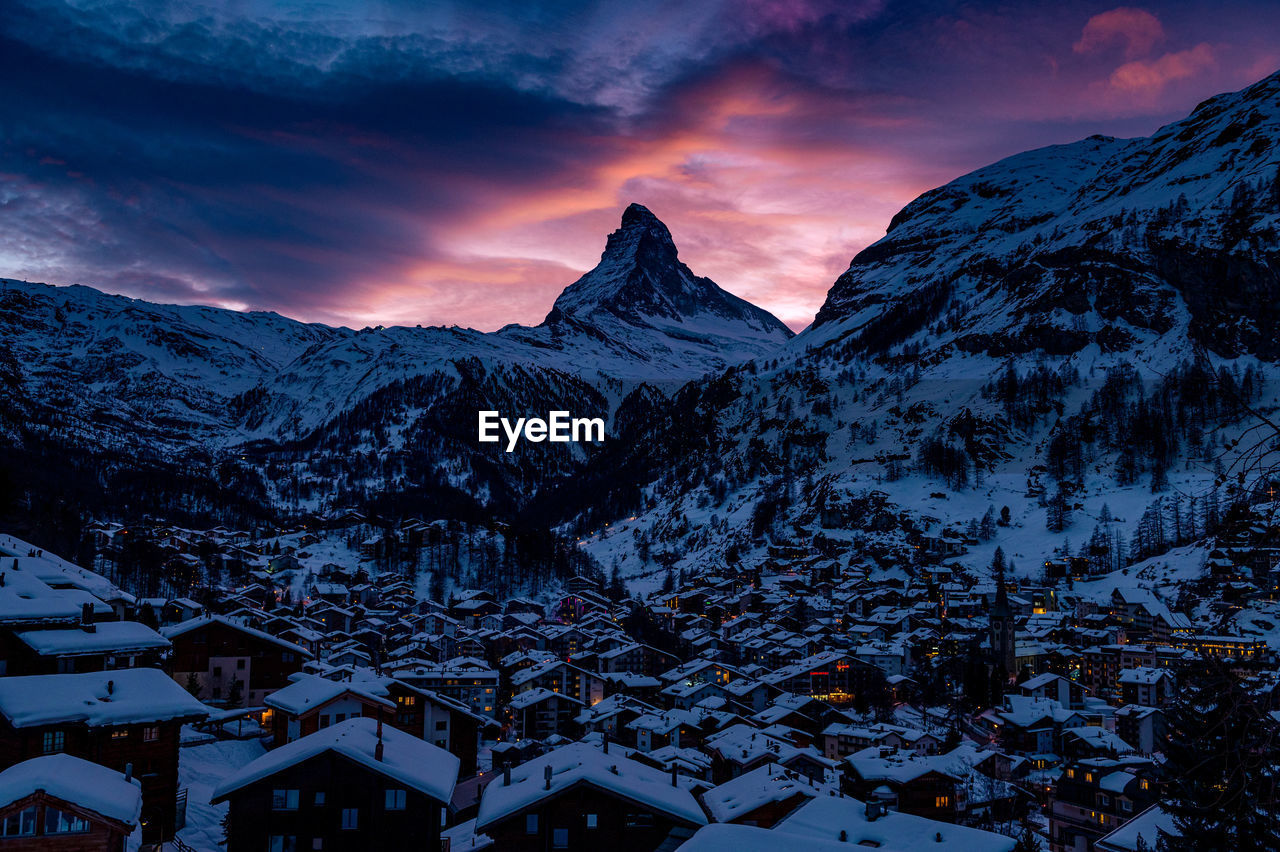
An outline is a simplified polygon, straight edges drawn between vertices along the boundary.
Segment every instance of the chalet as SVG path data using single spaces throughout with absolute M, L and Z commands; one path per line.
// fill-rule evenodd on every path
M 44 850 L 48 852 L 124 852 L 127 842 L 139 824 L 142 810 L 142 793 L 139 781 L 130 775 L 66 754 L 51 754 L 20 762 L 0 772 L 0 824 L 3 828 L 0 850 Z
M 1083 709 L 1088 691 L 1084 686 L 1060 675 L 1051 673 L 1044 673 L 1019 684 L 1018 689 L 1022 695 L 1033 698 L 1051 699 L 1070 709 Z
M 1176 685 L 1172 672 L 1162 668 L 1138 667 L 1121 671 L 1118 680 L 1120 691 L 1120 700 L 1124 703 L 1155 707 L 1163 707 L 1171 702 L 1176 692 Z
M 381 720 L 393 718 L 396 708 L 395 703 L 386 697 L 385 691 L 369 684 L 330 680 L 316 675 L 301 674 L 295 676 L 289 685 L 273 692 L 264 700 L 270 711 L 269 721 L 272 734 L 272 747 L 277 748 L 351 718 L 369 717 Z
M 222 616 L 213 615 L 193 619 L 164 628 L 160 631 L 173 645 L 171 669 L 173 678 L 200 698 L 228 707 L 260 707 L 268 695 L 288 684 L 290 675 L 300 670 L 309 653 L 305 648 L 256 629 L 245 626 Z
M 1051 852 L 1073 852 L 1078 849 L 1092 849 L 1097 840 L 1114 831 L 1157 801 L 1161 785 L 1154 764 L 1146 758 L 1131 757 L 1118 759 L 1098 758 L 1069 763 L 1058 782 L 1049 810 L 1049 839 Z
M 954 822 L 964 803 L 960 799 L 962 778 L 953 772 L 950 761 L 944 757 L 922 757 L 911 751 L 901 751 L 885 748 L 872 748 L 854 754 L 846 759 L 842 787 L 846 793 L 860 799 L 869 799 L 881 788 L 887 788 L 898 811 L 944 822 Z
M 87 672 L 139 667 L 160 667 L 172 646 L 168 640 L 151 628 L 136 622 L 109 621 L 98 623 L 89 620 L 91 607 L 86 604 L 81 625 L 74 628 L 44 629 L 18 632 L 9 667 L 9 674 L 23 675 Z
M 476 821 L 475 831 L 486 834 L 502 852 L 541 852 L 547 848 L 583 852 L 606 849 L 622 852 L 649 852 L 670 841 L 673 847 L 708 820 L 692 793 L 672 774 L 667 774 L 620 754 L 621 749 L 598 749 L 586 743 L 574 743 L 508 770 L 485 787 Z
M 273 750 L 235 772 L 214 790 L 211 803 L 229 802 L 227 826 L 227 852 L 256 852 L 260 850 L 295 850 L 440 849 L 441 814 L 451 801 L 458 774 L 458 759 L 442 749 L 372 719 L 356 718 L 334 725 Z
M 581 713 L 586 704 L 575 697 L 540 687 L 514 695 L 509 704 L 513 716 L 516 736 L 521 739 L 544 739 L 556 733 L 563 733 L 572 729 L 573 720 Z
M 700 797 L 703 807 L 716 823 L 731 823 L 769 828 L 818 794 L 816 790 L 799 776 L 773 764 L 766 765 L 703 792 Z
M 59 753 L 85 758 L 122 773 L 130 768 L 141 784 L 143 801 L 142 822 L 144 841 L 155 842 L 172 837 L 177 812 L 179 732 L 183 723 L 206 718 L 209 710 L 159 670 L 141 668 L 109 672 L 0 678 L 0 766 L 9 767 L 34 757 Z

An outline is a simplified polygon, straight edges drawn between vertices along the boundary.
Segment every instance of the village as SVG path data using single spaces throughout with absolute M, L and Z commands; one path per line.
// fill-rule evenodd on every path
M 1275 535 L 1267 522 L 1245 522 L 1223 537 L 1177 606 L 1142 584 L 1117 584 L 1106 597 L 1078 592 L 1091 570 L 1085 559 L 1046 559 L 1037 583 L 993 565 L 991 577 L 977 578 L 954 561 L 977 542 L 956 529 L 914 536 L 915 561 L 894 571 L 781 549 L 766 563 L 708 570 L 642 596 L 619 595 L 598 577 L 572 576 L 533 597 L 454 587 L 436 601 L 388 555 L 421 549 L 431 526 L 417 521 L 384 522 L 349 510 L 266 536 L 219 528 L 200 532 L 160 524 L 91 526 L 95 572 L 11 536 L 0 535 L 0 819 L 4 837 L 33 841 L 13 848 L 300 850 L 304 849 L 583 850 L 755 849 L 775 842 L 818 851 L 844 843 L 905 852 L 943 844 L 978 852 L 1137 852 L 1178 830 L 1160 804 L 1166 784 L 1167 715 L 1186 674 L 1207 660 L 1226 661 L 1274 716 L 1280 700 L 1275 651 L 1263 637 L 1222 633 L 1208 616 L 1277 598 Z M 135 596 L 108 577 L 124 550 L 141 537 L 162 562 L 163 595 Z M 354 543 L 353 560 L 311 566 L 335 537 Z

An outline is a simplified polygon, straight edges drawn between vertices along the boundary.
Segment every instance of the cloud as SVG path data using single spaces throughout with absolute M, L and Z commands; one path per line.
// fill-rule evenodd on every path
M 1138 60 L 1126 63 L 1115 70 L 1109 77 L 1109 84 L 1114 90 L 1136 98 L 1149 99 L 1154 98 L 1171 82 L 1187 79 L 1214 67 L 1217 62 L 1213 48 L 1208 43 L 1201 43 L 1187 50 L 1164 54 L 1155 60 Z
M 1072 47 L 1077 54 L 1091 53 L 1119 44 L 1124 44 L 1124 56 L 1131 59 L 1149 55 L 1155 46 L 1165 39 L 1164 29 L 1159 19 L 1153 14 L 1145 10 L 1131 7 L 1120 7 L 1095 15 L 1088 20 L 1084 27 L 1079 40 Z

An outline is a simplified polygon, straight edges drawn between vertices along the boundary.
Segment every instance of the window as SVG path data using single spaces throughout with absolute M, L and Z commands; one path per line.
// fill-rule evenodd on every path
M 314 795 L 314 806 L 319 807 L 324 806 L 326 802 L 326 793 L 323 791 L 317 791 Z
M 117 740 L 126 739 L 129 735 L 128 729 L 122 728 L 118 729 L 112 730 L 110 737 L 113 740 Z
M 448 720 L 440 720 L 435 723 L 435 730 L 440 731 L 447 730 L 448 726 Z
M 1119 806 L 1121 811 L 1126 813 L 1130 813 L 1133 809 L 1133 805 L 1132 801 L 1125 799 L 1121 799 L 1119 802 Z
M 272 797 L 272 810 L 296 810 L 299 805 L 299 790 L 295 789 L 274 789 Z
M 625 828 L 651 828 L 653 825 L 653 818 L 652 814 L 644 813 L 632 813 L 626 815 L 625 824 Z
M 43 733 L 42 744 L 42 749 L 43 753 L 48 754 L 63 751 L 65 744 L 65 734 L 61 731 L 51 731 Z
M 567 828 L 553 828 L 553 841 L 552 845 L 554 849 L 567 849 L 569 845 L 569 832 Z
M 311 848 L 314 850 L 323 850 L 323 839 L 318 837 L 313 839 Z
M 269 839 L 269 852 L 296 852 L 296 836 L 273 835 Z
M 528 814 L 526 817 L 526 834 L 533 835 L 538 833 L 538 814 Z
M 342 817 L 341 828 L 344 830 L 357 830 L 359 827 L 359 811 L 355 808 L 345 808 L 342 812 Z
M 598 827 L 598 815 L 594 813 L 586 814 L 586 828 L 590 829 L 594 829 Z
M 89 831 L 90 827 L 88 821 L 74 814 L 46 805 L 44 834 L 62 834 L 83 833 Z
M 319 728 L 323 729 L 328 727 L 330 723 L 330 716 L 327 714 L 321 714 L 319 717 Z
M 949 807 L 949 796 L 937 796 L 935 799 L 935 808 L 940 809 L 944 809 Z
M 406 809 L 406 791 L 403 789 L 389 789 L 385 791 L 385 809 L 389 811 L 399 811 Z
M 346 714 L 340 714 L 335 714 L 334 719 L 335 724 L 345 721 L 347 717 Z
M 213 677 L 218 678 L 222 676 L 222 666 L 215 666 L 213 672 Z
M 0 836 L 8 837 L 33 835 L 36 829 L 37 813 L 36 807 L 32 806 L 6 817 L 0 827 Z
M 1099 794 L 1098 799 L 1098 803 L 1100 807 L 1106 807 L 1110 806 L 1110 797 L 1105 794 Z
M 242 658 L 237 660 L 237 669 L 242 670 L 246 668 L 246 660 Z
M 159 740 L 159 726 L 148 726 L 143 728 L 143 738 L 144 742 L 153 742 Z

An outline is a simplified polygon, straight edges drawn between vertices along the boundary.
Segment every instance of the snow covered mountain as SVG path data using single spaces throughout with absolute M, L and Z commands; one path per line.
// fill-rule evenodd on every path
M 542 415 L 552 409 L 608 418 L 620 400 L 642 385 L 668 392 L 693 379 L 775 351 L 794 335 L 779 320 L 692 273 L 680 260 L 670 232 L 648 209 L 632 204 L 607 244 L 598 266 L 565 291 L 543 323 L 535 327 L 512 325 L 493 333 L 457 328 L 390 327 L 356 330 L 301 323 L 270 313 L 241 313 L 211 308 L 157 305 L 78 287 L 56 287 L 0 279 L 0 376 L 11 399 L 0 425 L 10 444 L 78 447 L 136 457 L 175 459 L 194 452 L 213 464 L 221 457 L 250 462 L 277 451 L 294 461 L 299 473 L 269 496 L 300 501 L 299 493 L 320 494 L 320 480 L 363 494 L 405 486 L 405 471 L 394 463 L 373 474 L 367 461 L 405 452 L 418 480 L 465 494 L 483 506 L 503 495 L 516 502 L 539 482 L 568 472 L 583 455 L 579 446 L 545 445 L 510 455 L 476 443 L 476 409 L 489 407 L 514 416 Z M 322 459 L 344 468 L 339 476 Z
M 778 319 L 691 273 L 679 259 L 669 231 L 649 210 L 633 204 L 610 239 L 598 266 L 565 291 L 544 323 L 536 327 L 509 326 L 491 335 L 469 329 L 396 327 L 356 330 L 301 323 L 270 313 L 242 313 L 212 308 L 160 305 L 101 293 L 87 287 L 55 287 L 0 279 L 0 320 L 5 352 L 25 392 L 70 414 L 82 416 L 88 431 L 95 422 L 119 422 L 167 433 L 179 444 L 192 439 L 231 444 L 253 437 L 286 440 L 303 436 L 390 383 L 440 372 L 456 379 L 458 361 L 560 372 L 594 382 L 604 377 L 630 383 L 677 384 L 771 351 L 794 335 Z
M 1093 344 L 1106 352 L 1139 350 L 1174 332 L 1227 357 L 1251 352 L 1270 360 L 1280 357 L 1280 237 L 1280 75 L 1274 75 L 1240 92 L 1217 96 L 1199 105 L 1190 116 L 1139 139 L 1092 138 L 1012 156 L 922 195 L 893 218 L 886 237 L 859 254 L 832 288 L 808 338 L 810 343 L 846 340 L 855 351 L 876 352 L 911 339 L 936 353 L 953 349 L 997 355 L 1033 351 L 1068 355 Z
M 691 572 L 730 561 L 747 564 L 779 558 L 911 564 L 921 540 L 975 541 L 965 566 L 981 575 L 999 545 L 1024 574 L 1066 550 L 1112 570 L 1206 538 L 1252 483 L 1236 464 L 1246 447 L 1267 447 L 1256 414 L 1280 409 L 1280 74 L 1239 92 L 1217 96 L 1146 139 L 1094 138 L 1012 156 L 924 194 L 894 217 L 884 238 L 858 254 L 831 290 L 814 323 L 771 359 L 744 364 L 665 400 L 635 397 L 617 412 L 627 455 L 606 446 L 574 482 L 591 500 L 576 500 L 567 486 L 558 496 L 592 555 L 634 577 L 659 579 L 669 564 Z

